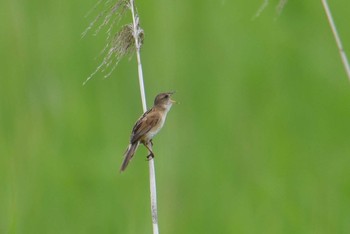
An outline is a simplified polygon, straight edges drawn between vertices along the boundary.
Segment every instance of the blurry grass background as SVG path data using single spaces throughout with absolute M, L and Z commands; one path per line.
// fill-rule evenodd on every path
M 273 0 L 257 20 L 251 20 L 263 1 L 194 0 L 190 1 L 136 1 L 145 33 L 145 42 L 142 52 L 147 97 L 149 107 L 158 91 L 176 90 L 175 99 L 182 103 L 171 110 L 165 127 L 155 140 L 156 164 L 160 229 L 162 233 L 350 233 L 350 85 L 345 75 L 338 52 L 320 1 L 289 1 L 279 18 L 274 10 L 278 2 Z M 79 37 L 91 20 L 83 17 L 94 4 L 94 0 L 82 1 L 2 0 L 0 7 L 0 233 L 75 233 L 151 233 L 151 221 L 149 203 L 148 165 L 145 160 L 146 151 L 141 147 L 125 174 L 118 173 L 133 124 L 142 112 L 135 59 L 122 61 L 109 79 L 104 79 L 100 72 L 83 88 L 82 83 L 96 68 L 101 59 L 94 60 L 104 45 L 104 35 Z M 347 53 L 350 54 L 349 1 L 330 1 L 332 11 Z

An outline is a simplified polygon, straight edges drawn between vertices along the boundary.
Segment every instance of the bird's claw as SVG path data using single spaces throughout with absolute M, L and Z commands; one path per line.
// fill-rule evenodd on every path
M 146 158 L 147 158 L 147 162 L 148 161 L 154 158 L 154 155 L 153 154 L 149 154 Z

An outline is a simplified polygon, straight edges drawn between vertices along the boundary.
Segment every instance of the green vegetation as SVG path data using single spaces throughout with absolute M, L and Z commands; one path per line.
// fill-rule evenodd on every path
M 142 56 L 146 90 L 149 107 L 156 94 L 162 91 L 177 90 L 174 99 L 182 103 L 173 107 L 164 128 L 154 140 L 157 180 L 160 233 L 250 233 L 255 234 L 306 233 L 350 233 L 350 87 L 320 1 L 289 1 L 279 17 L 275 11 L 276 1 L 268 6 L 258 19 L 251 20 L 263 1 L 172 1 L 136 1 L 145 35 Z M 104 35 L 80 37 L 91 20 L 83 18 L 96 1 L 43 1 L 3 0 L 0 7 L 0 233 L 22 234 L 152 233 L 149 203 L 148 167 L 145 149 L 140 148 L 125 173 L 120 174 L 119 169 L 129 138 L 131 128 L 142 111 L 135 58 L 122 60 L 109 79 L 103 79 L 104 73 L 98 73 L 85 86 L 81 85 L 100 63 L 101 57 L 94 59 L 105 45 Z M 349 1 L 332 1 L 331 6 L 346 51 L 350 55 Z

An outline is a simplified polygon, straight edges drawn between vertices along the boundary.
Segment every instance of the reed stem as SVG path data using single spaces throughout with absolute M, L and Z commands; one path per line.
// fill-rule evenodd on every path
M 134 0 L 130 0 L 130 7 L 132 15 L 133 21 L 133 28 L 136 52 L 138 66 L 138 70 L 139 82 L 143 112 L 146 112 L 147 110 L 144 83 L 142 66 L 140 53 L 141 43 L 139 39 L 140 30 L 139 25 L 139 19 L 138 15 L 136 15 L 135 11 Z M 159 234 L 158 221 L 157 203 L 156 186 L 156 179 L 155 172 L 154 159 L 150 157 L 149 162 L 150 184 L 151 211 L 152 215 L 153 230 L 153 234 Z M 149 147 L 153 147 L 150 144 Z

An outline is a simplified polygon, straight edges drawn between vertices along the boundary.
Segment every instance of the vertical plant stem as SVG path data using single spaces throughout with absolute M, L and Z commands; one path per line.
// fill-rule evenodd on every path
M 323 5 L 329 22 L 331 28 L 340 54 L 341 58 L 349 80 L 350 82 L 350 67 L 345 51 L 344 51 L 342 43 L 340 37 L 338 33 L 332 16 L 327 0 L 322 0 Z
M 143 110 L 145 113 L 147 110 L 147 106 L 146 101 L 144 84 L 143 77 L 143 73 L 141 60 L 140 51 L 141 44 L 139 40 L 139 28 L 138 23 L 139 19 L 137 15 L 135 14 L 134 1 L 135 0 L 130 0 L 130 8 L 132 13 L 133 25 L 133 29 L 136 51 L 138 67 L 139 84 L 140 88 L 141 97 Z
M 150 181 L 150 188 L 151 206 L 152 218 L 153 230 L 153 234 L 159 234 L 158 221 L 157 203 L 156 186 L 155 168 L 154 164 L 154 160 L 152 157 L 149 161 L 149 165 Z
M 133 23 L 134 31 L 133 29 L 134 35 L 135 43 L 138 67 L 138 72 L 140 89 L 143 111 L 146 112 L 147 110 L 144 84 L 142 66 L 141 60 L 140 51 L 141 44 L 139 40 L 139 36 L 140 30 L 138 24 L 139 26 L 139 19 L 137 15 L 135 13 L 134 0 L 130 0 L 130 8 L 132 13 Z M 150 184 L 151 211 L 152 216 L 153 230 L 153 234 L 159 234 L 158 221 L 157 205 L 156 186 L 156 179 L 155 172 L 154 159 L 150 158 L 149 162 Z M 152 149 L 151 143 L 149 146 Z

